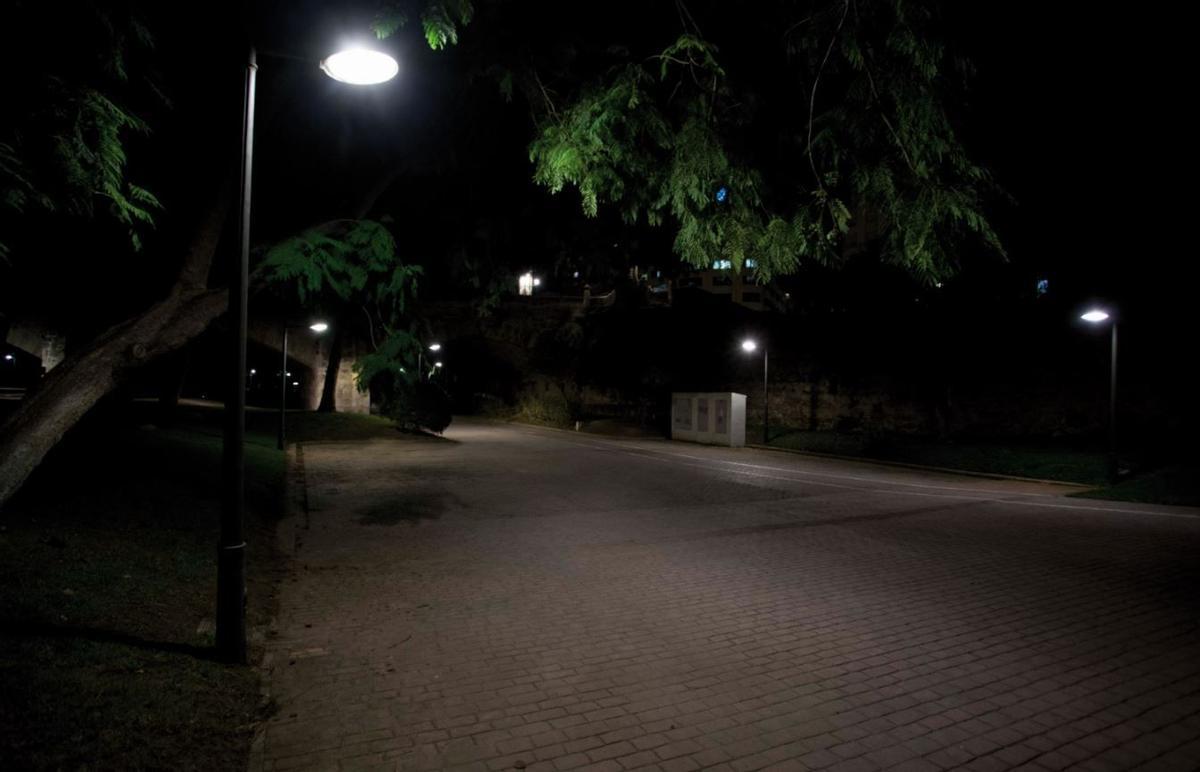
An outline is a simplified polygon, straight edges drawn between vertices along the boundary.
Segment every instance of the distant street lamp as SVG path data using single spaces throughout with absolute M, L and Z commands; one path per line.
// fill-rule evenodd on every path
M 287 369 L 288 335 L 288 329 L 300 329 L 304 325 L 289 325 L 285 322 L 282 327 L 281 392 L 278 419 L 277 449 L 282 451 L 285 447 L 285 422 L 287 391 L 287 384 L 291 374 Z M 308 329 L 319 335 L 329 329 L 328 323 L 321 321 L 307 325 Z M 294 381 L 291 385 L 298 386 L 300 381 Z
M 251 193 L 257 64 L 257 50 L 252 45 L 248 51 L 244 93 L 238 250 L 229 288 L 229 311 L 233 320 L 232 383 L 226 403 L 222 466 L 222 510 L 219 541 L 216 625 L 216 647 L 221 657 L 229 662 L 244 663 L 246 659 L 245 603 L 244 479 L 244 456 L 246 385 L 246 349 L 248 318 L 248 273 L 251 218 Z M 394 59 L 380 52 L 358 48 L 333 54 L 319 64 L 325 73 L 336 80 L 359 85 L 381 83 L 396 75 L 399 68 Z
M 425 350 L 427 350 L 435 353 L 440 351 L 442 347 L 441 343 L 435 342 L 421 348 L 418 351 L 418 380 L 420 381 L 425 379 L 425 375 L 423 361 L 423 355 Z
M 768 371 L 768 349 L 764 343 L 763 351 L 763 445 L 769 444 L 769 394 Z M 741 345 L 742 349 L 747 353 L 752 353 L 757 350 L 758 346 L 757 342 L 752 339 L 745 339 Z
M 534 287 L 540 285 L 540 279 L 534 277 L 531 272 L 526 272 L 518 277 L 518 294 L 522 296 L 532 296 Z
M 1118 353 L 1118 327 L 1116 319 L 1108 311 L 1098 308 L 1093 308 L 1080 315 L 1081 320 L 1094 324 L 1098 324 L 1111 320 L 1110 388 L 1109 399 L 1109 448 L 1108 471 L 1109 477 L 1112 482 L 1117 482 L 1119 475 L 1119 469 L 1117 453 L 1117 406 L 1116 397 L 1117 393 Z

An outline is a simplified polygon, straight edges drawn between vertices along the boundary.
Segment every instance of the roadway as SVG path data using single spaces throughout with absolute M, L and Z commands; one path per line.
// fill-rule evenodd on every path
M 307 444 L 298 448 L 293 480 L 304 504 L 280 531 L 294 566 L 281 586 L 279 618 L 267 642 L 268 683 L 279 710 L 258 740 L 251 769 L 383 769 L 761 769 L 1193 769 L 1200 758 L 1200 511 L 1069 498 L 1063 486 L 952 475 L 755 450 L 623 439 L 459 420 L 438 440 Z

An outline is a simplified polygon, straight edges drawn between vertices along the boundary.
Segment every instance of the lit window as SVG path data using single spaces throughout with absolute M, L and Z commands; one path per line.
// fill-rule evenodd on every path
M 1047 294 L 1049 285 L 1048 279 L 1038 279 L 1036 283 L 1036 295 L 1040 297 Z
M 745 267 L 749 269 L 753 269 L 757 267 L 757 263 L 756 259 L 749 258 L 744 261 Z
M 712 268 L 715 270 L 727 270 L 731 269 L 732 265 L 731 260 L 726 259 L 722 259 L 713 261 Z
M 533 294 L 534 281 L 534 276 L 530 273 L 525 273 L 518 278 L 518 294 L 524 296 L 529 296 Z

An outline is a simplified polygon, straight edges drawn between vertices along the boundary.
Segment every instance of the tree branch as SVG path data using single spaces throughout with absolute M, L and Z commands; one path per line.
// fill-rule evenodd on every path
M 536 70 L 532 70 L 535 82 L 546 104 L 548 114 L 556 121 L 561 120 L 552 100 L 539 75 Z
M 850 10 L 850 0 L 844 0 L 844 6 L 842 15 L 834 32 L 814 79 L 810 95 L 809 115 L 807 137 L 807 152 L 816 183 L 819 189 L 823 190 L 824 186 L 816 166 L 812 151 L 813 133 L 816 94 L 820 78 L 829 59 Z

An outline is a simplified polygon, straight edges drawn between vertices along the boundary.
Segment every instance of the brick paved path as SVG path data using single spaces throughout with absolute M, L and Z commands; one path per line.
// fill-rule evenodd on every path
M 685 770 L 700 769 L 1200 769 L 1200 512 L 1069 499 L 1050 486 L 944 476 L 748 450 L 736 451 L 660 442 L 610 441 L 534 429 L 465 424 L 447 433 L 455 442 L 391 441 L 303 446 L 308 508 L 286 532 L 296 552 L 269 658 L 269 682 L 280 711 L 260 739 L 252 769 Z

